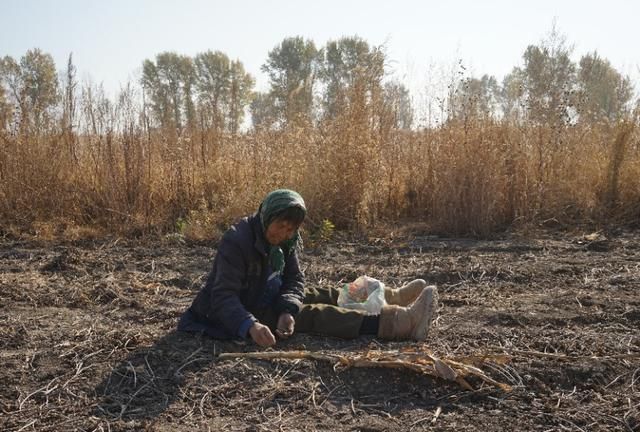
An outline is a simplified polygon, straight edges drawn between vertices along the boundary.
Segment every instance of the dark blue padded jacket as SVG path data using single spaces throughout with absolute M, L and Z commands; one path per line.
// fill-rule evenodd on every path
M 191 313 L 196 321 L 206 327 L 202 329 L 211 336 L 217 338 L 236 338 L 257 320 L 254 315 L 260 310 L 269 275 L 268 260 L 268 248 L 258 214 L 242 219 L 225 233 L 219 244 L 213 266 L 205 284 L 196 297 L 185 315 Z M 285 259 L 285 263 L 280 290 L 271 306 L 277 314 L 288 312 L 295 316 L 301 307 L 304 296 L 304 280 L 299 265 L 297 252 L 293 251 Z

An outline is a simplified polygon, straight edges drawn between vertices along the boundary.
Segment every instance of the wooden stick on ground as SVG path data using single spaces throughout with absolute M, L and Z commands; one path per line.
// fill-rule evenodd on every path
M 263 352 L 231 353 L 222 353 L 217 357 L 221 360 L 240 358 L 271 360 L 276 359 L 306 359 L 330 362 L 334 364 L 334 369 L 340 366 L 347 367 L 377 367 L 406 369 L 447 380 L 456 382 L 462 387 L 468 390 L 474 390 L 464 377 L 470 375 L 478 377 L 487 383 L 506 391 L 511 390 L 510 386 L 499 382 L 489 377 L 477 367 L 446 359 L 440 359 L 426 353 L 420 358 L 420 362 L 415 362 L 415 355 L 404 356 L 401 352 L 396 354 L 368 352 L 365 358 L 361 356 L 350 357 L 343 355 L 306 351 L 267 351 Z M 376 356 L 383 357 L 376 360 Z

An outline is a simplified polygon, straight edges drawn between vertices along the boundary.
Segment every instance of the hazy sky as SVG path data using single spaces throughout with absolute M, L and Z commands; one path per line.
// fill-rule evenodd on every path
M 139 78 L 142 61 L 166 50 L 191 55 L 208 50 L 220 50 L 244 63 L 246 69 L 257 78 L 258 89 L 266 88 L 266 78 L 260 71 L 268 52 L 285 37 L 298 35 L 311 39 L 320 47 L 328 41 L 343 36 L 358 35 L 373 45 L 385 44 L 391 64 L 391 70 L 413 88 L 433 79 L 434 69 L 451 67 L 459 58 L 474 75 L 493 74 L 500 79 L 521 61 L 521 56 L 527 45 L 540 42 L 549 32 L 555 20 L 557 28 L 575 48 L 574 61 L 587 52 L 596 50 L 622 72 L 631 75 L 637 87 L 640 74 L 640 24 L 640 0 L 533 0 L 524 2 L 515 0 L 468 0 L 446 1 L 372 0 L 367 1 L 329 0 L 234 0 L 219 1 L 215 0 L 102 0 L 0 0 L 0 56 L 9 55 L 19 59 L 28 49 L 37 47 L 53 55 L 59 70 L 63 69 L 71 51 L 81 79 L 90 77 L 97 82 L 103 82 L 107 91 L 114 91 L 128 80 Z

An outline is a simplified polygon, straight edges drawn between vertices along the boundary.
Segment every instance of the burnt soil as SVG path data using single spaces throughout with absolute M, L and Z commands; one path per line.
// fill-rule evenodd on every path
M 350 341 L 300 334 L 275 346 L 279 350 L 305 350 L 356 355 L 370 350 L 427 349 L 441 357 L 507 354 L 510 362 L 480 366 L 490 377 L 513 387 L 509 393 L 470 378 L 474 391 L 464 390 L 458 384 L 401 369 L 335 368 L 330 363 L 308 360 L 219 360 L 219 353 L 261 351 L 253 344 L 242 345 L 174 332 L 178 316 L 187 308 L 206 276 L 215 253 L 214 244 L 190 243 L 175 237 L 152 241 L 111 240 L 58 243 L 0 239 L 0 431 L 118 431 L 122 430 L 167 431 L 387 431 L 566 430 L 585 431 L 640 430 L 640 232 L 621 231 L 606 237 L 569 233 L 544 232 L 524 237 L 512 234 L 498 240 L 482 241 L 411 235 L 403 239 L 341 240 L 305 250 L 302 261 L 309 286 L 336 286 L 364 274 L 383 280 L 390 287 L 418 277 L 438 286 L 440 293 L 439 317 L 427 343 L 383 342 L 366 336 Z

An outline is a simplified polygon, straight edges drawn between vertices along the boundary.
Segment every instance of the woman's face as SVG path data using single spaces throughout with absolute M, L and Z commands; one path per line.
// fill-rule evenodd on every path
M 292 238 L 299 227 L 299 225 L 296 225 L 291 222 L 281 219 L 276 219 L 269 224 L 265 233 L 265 236 L 269 244 L 275 246 L 280 244 Z

